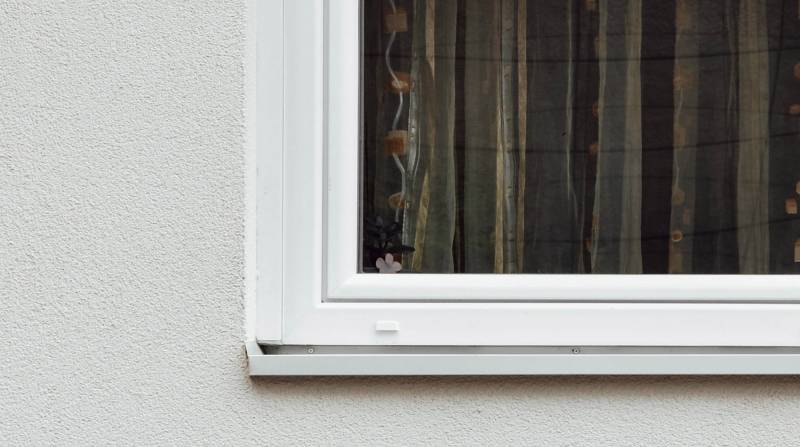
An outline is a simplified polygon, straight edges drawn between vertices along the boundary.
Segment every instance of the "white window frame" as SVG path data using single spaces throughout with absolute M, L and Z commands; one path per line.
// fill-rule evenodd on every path
M 257 284 L 253 346 L 286 347 L 273 357 L 251 349 L 259 374 L 370 373 L 382 374 L 401 373 L 671 373 L 800 373 L 800 363 L 794 348 L 800 346 L 800 276 L 700 275 L 382 275 L 358 273 L 360 93 L 359 88 L 359 0 L 263 0 L 255 5 L 257 61 L 255 70 L 257 187 Z M 558 361 L 542 362 L 547 357 L 588 351 L 606 367 L 611 355 L 640 360 L 639 367 L 619 360 L 614 368 L 589 366 L 558 367 Z M 480 369 L 480 354 L 463 350 L 482 346 L 480 352 L 520 359 Z M 665 367 L 663 361 L 648 360 L 655 355 L 679 355 L 686 368 Z M 500 347 L 537 348 L 564 347 L 557 351 L 486 351 Z M 442 356 L 453 361 L 448 368 L 446 361 L 431 369 L 431 359 Z M 370 346 L 375 356 L 346 350 Z M 399 346 L 419 348 L 418 352 L 395 354 Z M 619 351 L 620 347 L 647 347 L 648 352 Z M 719 357 L 738 364 L 738 368 L 712 360 Z M 429 351 L 428 347 L 451 347 L 451 351 Z M 423 355 L 418 363 L 404 356 Z M 457 356 L 470 367 L 458 367 Z M 327 365 L 314 367 L 314 359 Z M 303 347 L 301 354 L 289 347 Z M 313 354 L 325 349 L 328 355 Z

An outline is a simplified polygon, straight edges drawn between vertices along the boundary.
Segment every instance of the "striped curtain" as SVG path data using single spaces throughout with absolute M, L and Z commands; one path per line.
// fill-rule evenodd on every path
M 389 253 L 402 264 L 402 272 L 439 273 L 590 273 L 613 274 L 666 273 L 798 273 L 800 224 L 796 221 L 800 174 L 800 22 L 797 3 L 778 0 L 463 0 L 369 0 L 364 2 L 364 170 L 362 194 L 364 218 L 382 221 L 397 242 L 365 242 L 363 270 L 373 271 L 377 258 Z M 399 135 L 400 147 L 387 151 L 387 135 Z M 408 79 L 407 89 L 387 88 L 387 81 Z

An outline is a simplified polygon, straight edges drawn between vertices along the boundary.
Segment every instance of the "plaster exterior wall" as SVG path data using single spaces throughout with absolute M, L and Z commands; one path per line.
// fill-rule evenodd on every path
M 72 1 L 0 0 L 0 445 L 343 445 L 740 446 L 794 446 L 800 438 L 800 382 L 795 378 L 426 378 L 249 380 L 244 355 L 246 173 L 249 168 L 246 77 L 248 8 L 245 0 L 80 0 Z

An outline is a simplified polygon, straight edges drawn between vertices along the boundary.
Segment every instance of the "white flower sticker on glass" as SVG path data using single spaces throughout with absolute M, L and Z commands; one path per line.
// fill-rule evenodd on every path
M 392 254 L 386 254 L 384 258 L 378 258 L 376 262 L 376 266 L 381 274 L 388 274 L 397 273 L 402 270 L 402 265 L 398 262 L 394 261 L 394 258 Z

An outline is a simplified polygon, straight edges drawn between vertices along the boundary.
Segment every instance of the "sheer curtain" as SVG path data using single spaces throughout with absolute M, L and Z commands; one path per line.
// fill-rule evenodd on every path
M 744 273 L 795 272 L 795 229 L 788 203 L 795 191 L 797 124 L 791 112 L 792 98 L 800 104 L 800 81 L 792 74 L 800 55 L 792 44 L 799 36 L 796 2 L 773 0 L 670 0 L 656 3 L 642 0 L 398 0 L 389 5 L 408 14 L 408 30 L 392 36 L 397 66 L 407 71 L 412 84 L 398 112 L 408 138 L 397 169 L 386 157 L 365 155 L 365 212 L 398 222 L 402 245 L 414 249 L 401 254 L 403 271 L 441 273 Z M 366 114 L 365 150 L 378 152 L 397 103 L 395 93 L 384 89 L 385 65 L 365 63 Z M 384 58 L 388 30 L 377 29 L 375 50 Z M 386 15 L 387 4 L 365 8 L 365 15 Z M 403 193 L 400 203 L 385 200 L 398 189 Z

